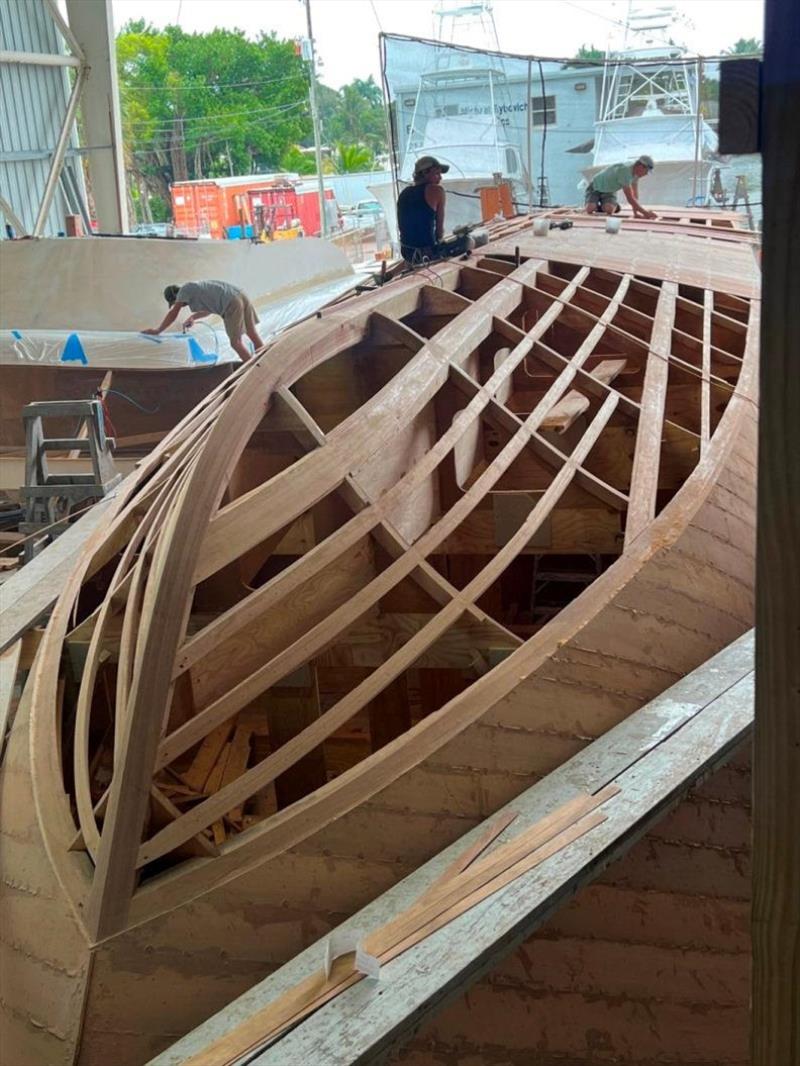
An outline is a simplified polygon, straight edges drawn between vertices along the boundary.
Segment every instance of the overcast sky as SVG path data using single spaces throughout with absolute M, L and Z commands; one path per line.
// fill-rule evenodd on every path
M 380 30 L 422 37 L 434 37 L 434 0 L 312 0 L 313 27 L 321 62 L 320 79 L 335 89 L 357 77 L 373 76 L 379 82 L 380 68 L 377 37 Z M 572 56 L 582 43 L 605 49 L 610 34 L 617 34 L 628 7 L 627 0 L 494 0 L 493 9 L 500 49 L 512 52 L 559 58 Z M 305 34 L 305 8 L 301 0 L 112 0 L 117 29 L 130 18 L 143 18 L 158 27 L 177 21 L 186 32 L 207 31 L 216 27 L 241 28 L 251 37 L 262 31 L 275 31 L 279 37 L 292 38 Z M 679 0 L 674 5 L 680 17 L 669 36 L 702 55 L 715 55 L 741 37 L 763 37 L 763 0 Z M 639 0 L 637 8 L 663 6 L 663 0 Z M 457 38 L 458 43 L 477 44 L 474 38 Z

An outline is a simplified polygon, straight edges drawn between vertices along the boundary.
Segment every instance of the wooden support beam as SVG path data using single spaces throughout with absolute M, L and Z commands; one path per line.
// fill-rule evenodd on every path
M 800 1061 L 800 850 L 797 837 L 800 824 L 800 476 L 800 379 L 798 372 L 798 338 L 800 334 L 800 220 L 796 183 L 785 178 L 800 173 L 800 6 L 780 0 L 767 0 L 761 102 L 761 143 L 763 163 L 763 289 L 758 466 L 757 630 L 753 818 L 753 974 L 752 1063 L 756 1066 L 797 1066 Z
M 625 537 L 625 547 L 642 532 L 655 515 L 662 438 L 668 381 L 671 332 L 674 320 L 677 284 L 664 281 L 660 292 L 645 374 L 636 443 Z

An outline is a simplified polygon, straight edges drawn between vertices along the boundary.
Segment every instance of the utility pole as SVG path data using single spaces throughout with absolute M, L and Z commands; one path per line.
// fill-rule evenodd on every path
M 308 42 L 308 54 L 310 65 L 310 102 L 314 132 L 316 165 L 317 169 L 321 233 L 322 238 L 328 238 L 328 228 L 325 207 L 325 194 L 322 167 L 321 137 L 319 116 L 316 95 L 316 57 L 312 26 L 310 0 L 303 0 L 306 10 Z

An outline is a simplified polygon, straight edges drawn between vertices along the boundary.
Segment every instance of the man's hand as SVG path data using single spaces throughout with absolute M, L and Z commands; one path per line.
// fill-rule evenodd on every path
M 140 331 L 142 334 L 147 335 L 157 336 L 161 332 L 159 328 L 148 328 Z

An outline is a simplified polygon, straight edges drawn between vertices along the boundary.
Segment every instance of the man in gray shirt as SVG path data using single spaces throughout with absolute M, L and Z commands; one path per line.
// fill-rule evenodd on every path
M 251 302 L 245 293 L 233 285 L 218 280 L 208 280 L 167 286 L 163 292 L 170 309 L 158 327 L 142 330 L 147 335 L 158 335 L 169 327 L 176 319 L 182 307 L 188 306 L 192 312 L 183 323 L 184 331 L 200 318 L 215 314 L 222 318 L 231 345 L 243 361 L 250 360 L 250 353 L 242 340 L 242 335 L 246 334 L 257 352 L 264 344 L 257 330 L 258 316 Z

